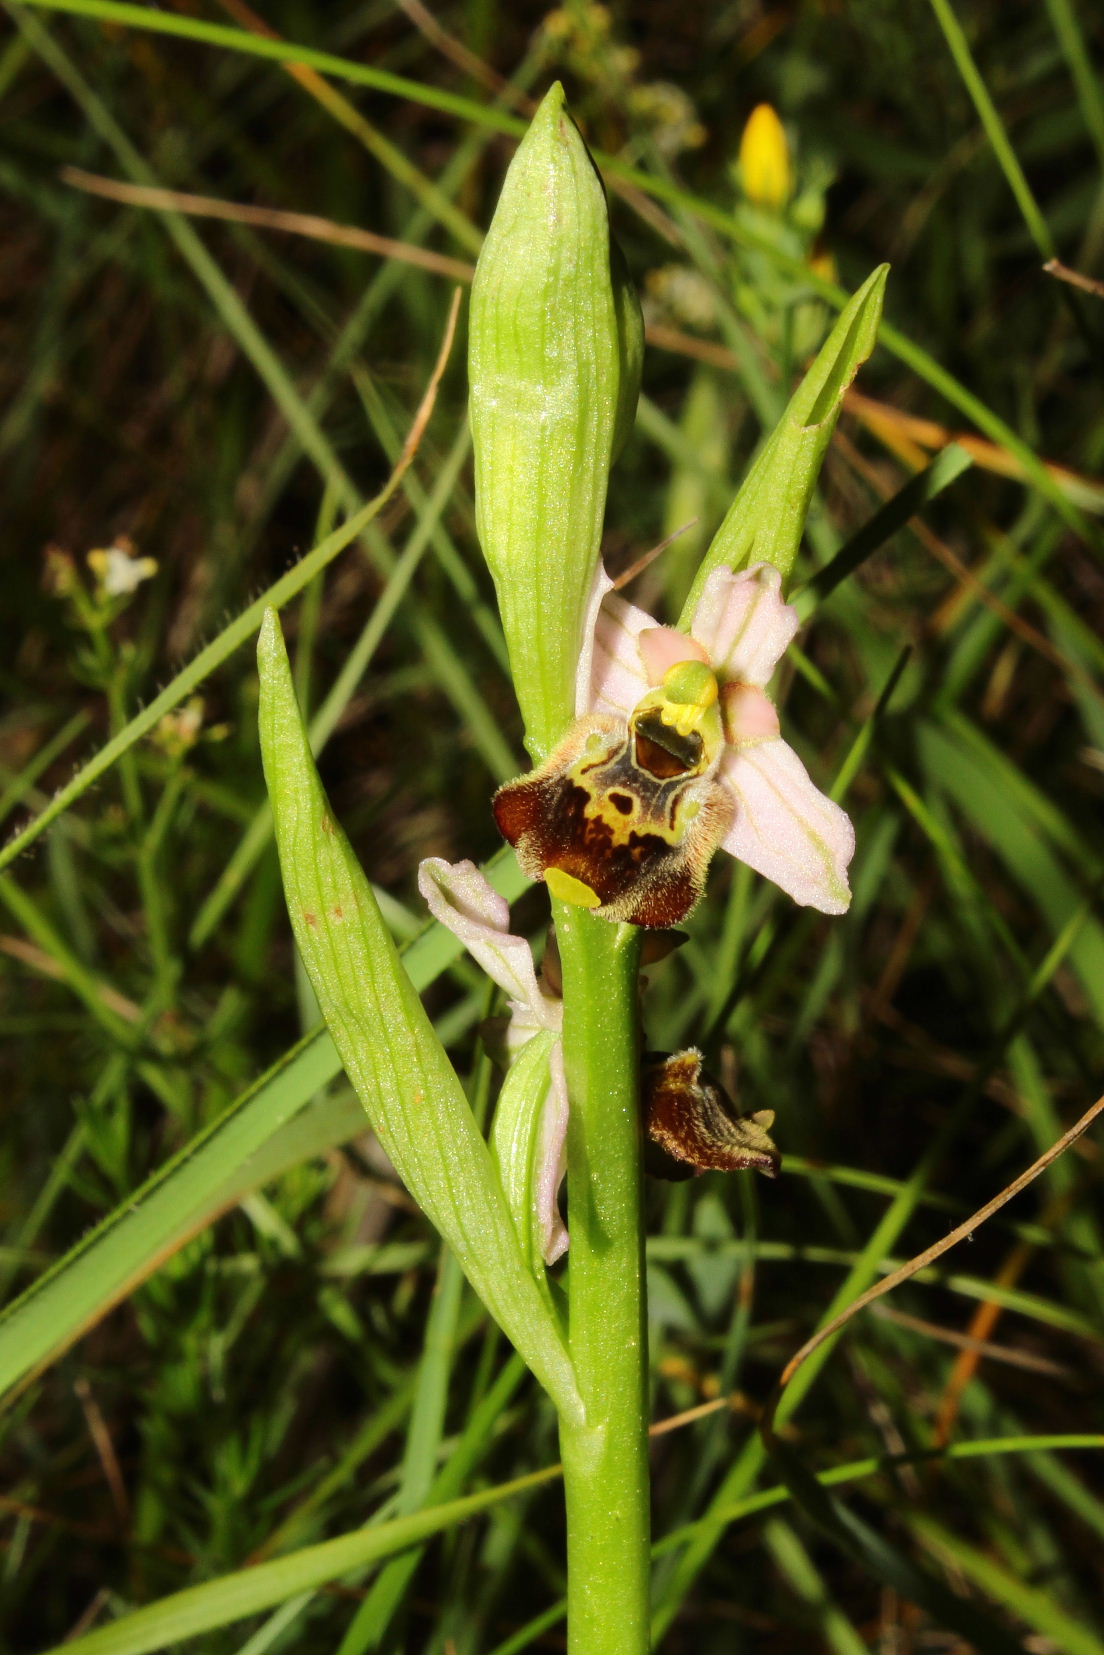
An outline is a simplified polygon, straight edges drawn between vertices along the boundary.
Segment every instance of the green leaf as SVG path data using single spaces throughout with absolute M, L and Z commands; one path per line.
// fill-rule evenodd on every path
M 47 1655 L 142 1655 L 170 1648 L 201 1633 L 261 1612 L 296 1595 L 380 1561 L 460 1523 L 506 1499 L 557 1477 L 560 1468 L 552 1467 L 447 1503 L 363 1528 L 167 1596 L 120 1619 L 66 1643 Z
M 0 1406 L 9 1402 L 31 1380 L 159 1268 L 165 1260 L 244 1195 L 303 1159 L 357 1135 L 360 1106 L 343 1097 L 311 1101 L 340 1071 L 340 1060 L 323 1024 L 302 1039 L 227 1108 L 0 1313 Z M 430 926 L 402 954 L 405 968 L 417 988 L 427 987 L 461 952 L 461 942 L 442 926 Z M 526 885 L 511 852 L 503 850 L 484 870 L 499 893 L 513 899 Z
M 546 1282 L 541 1235 L 535 1204 L 535 1188 L 544 1101 L 549 1090 L 551 1052 L 559 1036 L 547 1029 L 535 1035 L 518 1053 L 510 1067 L 498 1099 L 492 1129 L 491 1148 L 508 1205 L 524 1252 L 537 1282 Z
M 289 912 L 302 959 L 343 1064 L 381 1142 L 411 1194 L 451 1246 L 471 1284 L 564 1415 L 577 1415 L 580 1405 L 571 1361 L 557 1324 L 529 1270 L 490 1155 L 462 1089 L 397 953 L 366 877 L 332 815 L 316 771 L 296 698 L 277 615 L 267 612 L 258 643 L 261 746 Z
M 889 266 L 879 266 L 850 300 L 745 479 L 703 561 L 683 610 L 680 625 L 688 627 L 707 577 L 723 564 L 735 569 L 763 561 L 774 564 L 786 580 L 792 569 L 816 480 L 842 404 L 843 395 L 874 348 Z
M 478 533 L 495 585 L 528 747 L 535 760 L 545 757 L 574 715 L 574 681 L 587 602 L 598 556 L 611 458 L 635 413 L 643 342 L 639 306 L 611 246 L 605 192 L 583 140 L 565 110 L 563 89 L 556 83 L 543 100 L 511 164 L 476 270 L 471 301 L 469 364 Z
M 895 1590 L 905 1599 L 924 1609 L 938 1625 L 959 1634 L 981 1655 L 1024 1655 L 1024 1645 L 984 1608 L 957 1595 L 950 1587 L 920 1566 L 826 1489 L 823 1483 L 810 1471 L 801 1455 L 781 1439 L 771 1439 L 771 1454 L 793 1499 L 820 1532 L 884 1584 Z
M 1064 1655 L 1104 1655 L 1104 1640 L 1089 1626 L 1065 1609 L 1044 1587 L 1019 1578 L 1016 1573 L 922 1512 L 906 1511 L 904 1520 L 912 1531 L 955 1574 L 964 1575 L 970 1583 L 1033 1628 L 1047 1647 L 1061 1650 Z
M 844 581 L 923 509 L 974 464 L 971 456 L 955 443 L 951 443 L 925 468 L 914 476 L 872 516 L 802 588 L 795 603 L 803 620 Z

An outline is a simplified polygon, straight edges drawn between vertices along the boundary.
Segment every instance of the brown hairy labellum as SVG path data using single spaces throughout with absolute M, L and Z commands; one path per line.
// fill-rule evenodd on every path
M 685 739 L 643 712 L 628 723 L 596 714 L 579 721 L 541 767 L 499 789 L 492 802 L 497 823 L 529 877 L 546 881 L 553 895 L 592 909 L 607 919 L 664 929 L 685 918 L 700 896 L 711 855 L 731 823 L 732 804 L 710 774 L 710 758 L 696 733 Z
M 775 1112 L 767 1109 L 742 1116 L 718 1082 L 704 1070 L 701 1052 L 693 1048 L 672 1055 L 646 1054 L 642 1070 L 642 1090 L 646 1136 L 645 1166 L 654 1175 L 677 1181 L 711 1170 L 757 1170 L 772 1178 L 777 1176 L 782 1157 L 769 1135 Z

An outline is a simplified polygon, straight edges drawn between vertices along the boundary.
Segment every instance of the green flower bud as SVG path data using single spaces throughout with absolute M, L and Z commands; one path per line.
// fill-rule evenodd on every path
M 478 263 L 470 305 L 470 412 L 475 458 L 477 529 L 495 584 L 529 751 L 537 761 L 547 755 L 574 716 L 574 683 L 587 601 L 598 556 L 610 463 L 632 425 L 639 390 L 643 332 L 639 306 L 610 237 L 604 188 L 556 83 L 545 97 L 512 163 Z

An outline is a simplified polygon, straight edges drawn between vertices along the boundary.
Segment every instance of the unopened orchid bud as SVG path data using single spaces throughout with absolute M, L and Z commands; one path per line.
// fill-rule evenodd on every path
M 635 415 L 642 350 L 641 314 L 619 255 L 611 245 L 605 192 L 583 140 L 564 108 L 564 93 L 558 83 L 547 93 L 510 167 L 477 267 L 471 302 L 470 345 L 471 421 L 475 459 L 477 530 L 493 577 L 528 746 L 535 759 L 546 756 L 573 718 L 575 677 L 591 584 L 598 556 L 610 464 Z

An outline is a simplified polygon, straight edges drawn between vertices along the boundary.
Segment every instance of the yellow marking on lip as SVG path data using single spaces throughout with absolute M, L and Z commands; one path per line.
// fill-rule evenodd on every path
M 662 724 L 685 740 L 696 734 L 703 743 L 704 763 L 691 766 L 698 770 L 706 768 L 713 762 L 723 743 L 724 735 L 720 712 L 720 692 L 716 675 L 708 664 L 695 658 L 674 663 L 664 674 L 660 684 L 638 703 L 630 720 L 633 729 L 648 713 L 657 714 Z
M 597 893 L 587 884 L 564 870 L 557 868 L 549 868 L 545 875 L 545 881 L 553 896 L 572 905 L 588 908 L 594 908 L 600 905 L 601 900 Z

